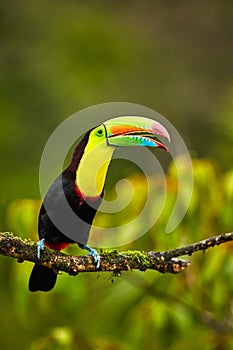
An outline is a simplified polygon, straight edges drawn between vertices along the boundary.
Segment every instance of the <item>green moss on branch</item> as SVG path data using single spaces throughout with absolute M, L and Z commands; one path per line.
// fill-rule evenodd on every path
M 49 267 L 58 272 L 61 271 L 68 273 L 71 275 L 75 275 L 81 272 L 93 272 L 110 271 L 116 273 L 136 269 L 142 271 L 149 269 L 155 270 L 164 273 L 179 273 L 184 270 L 189 266 L 189 261 L 177 258 L 180 256 L 187 255 L 191 255 L 195 252 L 200 250 L 205 251 L 207 249 L 233 240 L 233 233 L 229 233 L 216 236 L 210 238 L 187 246 L 163 252 L 154 252 L 132 251 L 119 252 L 118 250 L 100 250 L 101 258 L 101 265 L 97 271 L 92 256 L 78 256 L 68 255 L 46 248 L 41 254 L 41 258 L 37 259 L 37 246 L 36 242 L 30 240 L 17 237 L 10 233 L 0 233 L 0 254 L 15 258 L 21 263 L 25 260 Z

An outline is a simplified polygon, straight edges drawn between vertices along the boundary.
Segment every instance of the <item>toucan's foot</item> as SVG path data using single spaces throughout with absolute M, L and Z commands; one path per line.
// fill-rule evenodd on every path
M 44 250 L 45 244 L 44 246 L 45 238 L 44 238 L 42 239 L 41 240 L 37 242 L 37 258 L 40 259 L 40 254 L 41 250 Z
M 97 251 L 97 250 L 94 249 L 86 245 L 80 244 L 78 245 L 83 249 L 87 249 L 85 250 L 89 251 L 89 254 L 87 254 L 93 256 L 94 260 L 94 261 L 96 264 L 96 266 L 97 270 L 100 266 L 100 256 Z

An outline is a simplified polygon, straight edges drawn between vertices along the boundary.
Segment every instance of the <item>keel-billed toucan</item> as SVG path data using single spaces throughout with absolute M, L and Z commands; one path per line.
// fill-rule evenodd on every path
M 109 164 L 115 149 L 122 146 L 140 146 L 157 147 L 168 151 L 167 147 L 157 140 L 155 136 L 163 136 L 170 142 L 169 133 L 160 123 L 147 118 L 135 116 L 126 116 L 111 119 L 96 127 L 88 131 L 76 147 L 70 164 L 52 184 L 49 189 L 45 197 L 39 213 L 38 228 L 40 241 L 38 243 L 38 259 L 45 245 L 58 251 L 62 250 L 71 243 L 77 243 L 82 248 L 87 250 L 92 255 L 98 269 L 100 265 L 100 258 L 96 250 L 91 248 L 86 245 L 91 225 L 97 210 L 102 201 L 104 185 Z M 56 283 L 57 273 L 50 268 L 35 264 L 31 273 L 29 284 L 29 291 L 48 291 L 52 289 Z M 52 218 L 52 214 L 56 212 L 61 219 L 64 214 L 61 209 L 61 199 L 65 197 L 72 211 L 81 219 L 81 224 L 77 229 L 77 236 L 72 239 L 65 234 L 56 224 Z M 85 239 L 80 239 L 83 229 Z M 88 225 L 86 229 L 85 223 Z M 58 185 L 61 183 L 62 187 Z

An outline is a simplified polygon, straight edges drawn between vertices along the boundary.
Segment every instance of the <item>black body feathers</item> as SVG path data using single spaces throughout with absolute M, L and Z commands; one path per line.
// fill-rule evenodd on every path
M 38 223 L 39 239 L 45 238 L 45 244 L 51 248 L 59 251 L 70 243 L 80 243 L 80 247 L 87 242 L 92 222 L 98 208 L 101 203 L 103 194 L 94 200 L 86 198 L 84 200 L 79 192 L 75 182 L 76 176 L 76 171 L 85 149 L 91 129 L 88 131 L 75 149 L 71 163 L 55 181 L 51 185 L 45 197 L 39 214 Z M 30 277 L 29 284 L 29 289 L 31 292 L 38 291 L 48 291 L 52 289 L 56 282 L 57 274 L 51 269 L 35 264 Z M 75 215 L 82 219 L 77 226 L 77 218 L 73 223 L 68 214 L 63 207 L 64 203 L 64 193 L 69 206 Z M 64 231 L 55 226 L 53 222 L 58 222 L 61 220 L 60 222 L 66 224 L 72 234 L 71 237 L 75 237 L 75 241 L 64 234 Z

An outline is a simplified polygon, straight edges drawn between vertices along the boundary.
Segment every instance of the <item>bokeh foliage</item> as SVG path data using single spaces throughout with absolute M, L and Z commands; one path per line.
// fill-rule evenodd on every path
M 82 3 L 75 0 L 61 1 L 27 1 L 12 0 L 0 2 L 1 60 L 0 88 L 1 122 L 0 152 L 1 168 L 0 220 L 2 230 L 10 230 L 25 237 L 36 238 L 36 214 L 39 208 L 38 168 L 44 145 L 51 133 L 66 117 L 82 108 L 99 103 L 113 101 L 128 101 L 146 105 L 166 116 L 182 134 L 194 158 L 194 191 L 188 213 L 176 231 L 169 235 L 164 234 L 168 214 L 176 196 L 176 174 L 171 164 L 167 178 L 168 198 L 163 214 L 154 228 L 133 244 L 124 248 L 151 250 L 163 250 L 202 239 L 210 235 L 232 230 L 233 177 L 232 170 L 233 153 L 232 142 L 233 121 L 232 114 L 232 1 L 179 2 L 149 1 L 87 1 Z M 0 258 L 1 306 L 0 339 L 2 349 L 74 349 L 121 350 L 152 348 L 187 349 L 229 349 L 233 348 L 232 339 L 232 245 L 228 245 L 191 257 L 192 265 L 188 271 L 178 276 L 162 275 L 150 272 L 135 272 L 124 274 L 112 284 L 110 275 L 80 275 L 76 279 L 62 274 L 53 293 L 32 295 L 27 292 L 27 279 L 32 266 L 28 263 L 20 264 L 6 257 Z M 129 177 L 138 189 L 139 197 L 135 196 L 135 206 L 131 205 L 131 216 L 137 211 L 144 194 L 144 179 L 139 174 Z M 104 220 L 126 220 L 124 211 L 120 217 L 104 218 Z M 114 184 L 109 179 L 109 193 Z

